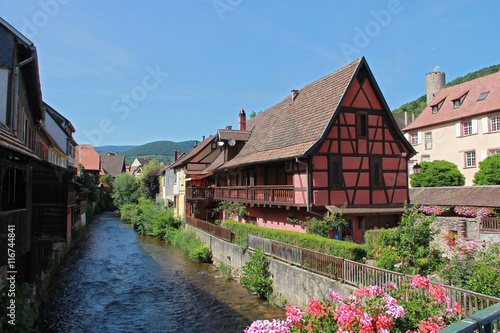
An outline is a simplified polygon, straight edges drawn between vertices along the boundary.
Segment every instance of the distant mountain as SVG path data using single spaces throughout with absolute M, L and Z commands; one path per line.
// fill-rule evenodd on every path
M 500 71 L 500 65 L 492 65 L 494 66 L 487 67 L 458 78 L 451 81 L 444 86 L 445 88 L 450 86 L 457 85 L 481 77 L 496 73 Z M 427 105 L 426 95 L 424 95 L 411 102 L 407 103 L 396 109 L 391 112 L 403 114 L 406 109 L 409 114 L 415 113 L 415 118 L 419 115 Z
M 105 146 L 101 146 L 95 147 L 93 148 L 101 155 L 103 155 L 107 153 L 108 152 L 116 152 L 120 153 L 136 147 L 137 146 L 131 145 L 126 145 L 122 146 L 114 145 L 109 145 Z
M 192 150 L 195 143 L 194 139 L 189 141 L 178 142 L 166 141 L 158 141 L 145 144 L 140 146 L 137 146 L 119 153 L 125 157 L 126 162 L 130 164 L 136 157 L 144 157 L 150 159 L 155 159 L 159 162 L 162 162 L 166 164 L 173 162 L 174 158 L 174 151 L 178 150 L 182 153 L 186 153 Z

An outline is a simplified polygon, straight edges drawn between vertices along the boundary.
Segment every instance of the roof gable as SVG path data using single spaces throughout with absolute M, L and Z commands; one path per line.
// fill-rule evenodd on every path
M 454 123 L 460 119 L 477 116 L 481 114 L 500 110 L 500 72 L 482 77 L 457 85 L 442 89 L 422 112 L 418 118 L 404 129 L 405 132 L 444 123 Z M 455 108 L 453 102 L 466 95 L 459 107 Z M 432 107 L 437 105 L 442 101 L 444 101 L 438 111 L 433 113 Z M 489 92 L 484 99 L 478 100 L 482 93 Z
M 114 155 L 102 155 L 104 156 L 100 156 L 101 170 L 102 168 L 104 170 L 114 178 L 119 177 L 124 170 L 125 168 L 125 158 L 124 156 Z

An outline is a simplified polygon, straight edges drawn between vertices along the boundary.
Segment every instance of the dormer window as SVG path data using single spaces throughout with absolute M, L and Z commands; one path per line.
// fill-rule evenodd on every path
M 431 106 L 432 110 L 432 113 L 435 114 L 439 111 L 444 102 L 444 99 L 442 100 L 438 103 L 434 105 Z
M 487 95 L 488 97 L 489 91 L 481 93 L 477 100 L 477 101 L 481 101 L 485 99 L 486 99 Z
M 458 98 L 453 100 L 453 103 L 454 109 L 458 109 L 462 104 L 466 97 L 468 92 L 467 92 L 463 94 Z

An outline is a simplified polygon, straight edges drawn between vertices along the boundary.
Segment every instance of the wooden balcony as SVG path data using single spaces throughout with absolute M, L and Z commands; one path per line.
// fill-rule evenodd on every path
M 214 188 L 206 188 L 192 187 L 188 187 L 186 190 L 186 199 L 189 200 L 199 200 L 210 199 L 214 199 Z
M 28 213 L 26 209 L 18 209 L 4 212 L 0 212 L 0 247 L 2 251 L 0 254 L 0 265 L 2 266 L 7 264 L 9 253 L 14 253 L 17 257 L 29 251 L 31 242 L 31 222 L 28 216 Z M 14 244 L 13 251 L 8 251 L 8 244 Z M 10 238 L 13 241 L 9 241 Z
M 233 201 L 237 201 L 242 203 L 246 203 L 260 205 L 287 206 L 295 206 L 294 193 L 294 187 L 291 185 L 271 185 L 267 186 L 259 186 L 249 187 L 245 186 L 229 187 L 219 187 L 215 188 L 215 200 Z

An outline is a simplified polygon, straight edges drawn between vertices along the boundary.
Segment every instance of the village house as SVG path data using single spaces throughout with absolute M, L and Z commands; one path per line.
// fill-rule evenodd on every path
M 105 155 L 100 156 L 100 177 L 108 173 L 112 178 L 116 178 L 126 171 L 125 157 L 117 154 L 109 152 Z
M 76 146 L 75 160 L 76 166 L 83 165 L 84 170 L 92 175 L 97 178 L 101 172 L 100 157 L 99 155 L 92 145 L 88 144 L 84 144 Z M 80 171 L 78 170 L 78 176 Z
M 41 277 L 44 262 L 46 258 L 53 255 L 57 244 L 66 244 L 71 239 L 71 226 L 74 218 L 82 220 L 78 209 L 80 186 L 72 181 L 74 173 L 66 164 L 51 158 L 51 152 L 57 152 L 63 160 L 68 161 L 69 157 L 65 154 L 66 140 L 63 147 L 58 142 L 59 128 L 52 127 L 55 113 L 43 103 L 40 85 L 37 51 L 33 43 L 0 17 L 0 86 L 0 213 L 0 281 L 4 282 L 7 262 L 7 242 L 8 226 L 13 226 L 15 237 L 15 266 L 17 283 L 34 282 Z M 72 141 L 72 131 L 63 139 Z
M 465 177 L 465 186 L 473 185 L 474 174 L 479 170 L 479 162 L 492 155 L 500 152 L 500 73 L 491 74 L 460 84 L 445 88 L 445 73 L 435 70 L 426 75 L 427 83 L 427 97 L 428 105 L 414 122 L 405 127 L 403 132 L 418 154 L 410 162 L 410 171 L 416 163 L 438 160 L 445 160 L 456 164 L 461 172 Z
M 142 171 L 143 167 L 149 163 L 151 161 L 150 160 L 146 158 L 136 157 L 130 165 L 130 173 L 136 176 L 137 177 Z
M 204 179 L 203 191 L 187 176 L 187 208 L 191 200 L 213 195 L 215 201 L 235 201 L 246 205 L 249 216 L 245 222 L 272 228 L 305 232 L 301 226 L 290 222 L 339 212 L 342 207 L 344 215 L 349 221 L 349 226 L 331 235 L 337 238 L 350 237 L 357 241 L 362 242 L 364 230 L 379 227 L 393 226 L 397 224 L 403 211 L 404 203 L 409 200 L 407 161 L 416 153 L 400 131 L 364 58 L 359 58 L 342 68 L 298 90 L 294 90 L 287 98 L 247 121 L 245 112 L 240 110 L 238 131 L 229 127 L 218 131 L 215 145 L 212 137 L 208 138 L 204 150 L 208 145 L 212 148 L 211 164 L 194 174 L 198 182 Z M 189 215 L 196 215 L 196 208 L 185 209 Z

